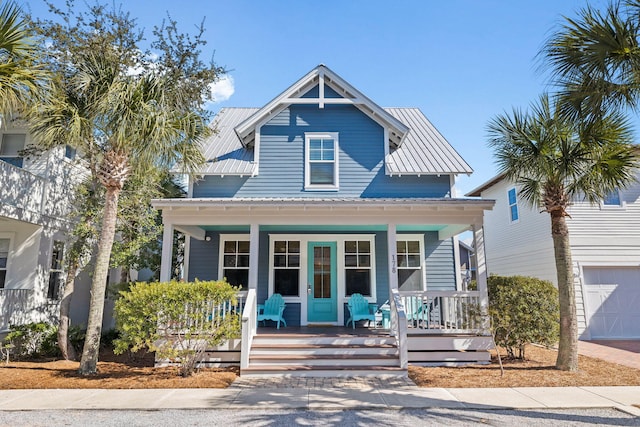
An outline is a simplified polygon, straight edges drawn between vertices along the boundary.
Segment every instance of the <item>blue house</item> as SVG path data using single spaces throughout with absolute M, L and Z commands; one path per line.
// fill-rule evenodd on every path
M 486 338 L 471 346 L 459 343 L 475 341 L 484 326 L 469 321 L 472 306 L 485 307 L 487 302 L 482 243 L 483 211 L 493 208 L 493 201 L 456 198 L 455 177 L 473 170 L 417 108 L 382 108 L 323 64 L 319 65 L 262 108 L 224 108 L 213 123 L 218 132 L 206 141 L 203 148 L 207 161 L 198 180 L 190 181 L 188 198 L 154 200 L 154 206 L 162 211 L 165 228 L 161 280 L 170 279 L 173 232 L 186 233 L 185 274 L 188 280 L 225 279 L 242 287 L 246 314 L 240 355 L 243 372 L 265 372 L 279 364 L 258 352 L 256 343 L 260 338 L 270 342 L 292 331 L 312 339 L 322 335 L 335 344 L 335 333 L 348 321 L 347 301 L 357 292 L 378 308 L 376 326 L 388 326 L 389 330 L 356 329 L 354 339 L 370 332 L 392 345 L 387 362 L 357 362 L 353 352 L 324 364 L 342 367 L 349 358 L 351 375 L 365 366 L 390 366 L 405 373 L 407 363 L 440 363 L 488 360 Z M 456 235 L 467 230 L 475 233 L 478 291 L 463 291 Z M 257 305 L 276 293 L 282 295 L 287 305 L 283 315 L 288 325 L 277 334 L 272 326 L 255 328 L 252 317 Z M 297 364 L 289 359 L 279 366 L 287 371 Z M 324 352 L 339 354 L 338 348 Z

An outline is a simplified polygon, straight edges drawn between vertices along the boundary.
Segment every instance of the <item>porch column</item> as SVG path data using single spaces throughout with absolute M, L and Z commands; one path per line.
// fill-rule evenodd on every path
M 396 224 L 391 224 L 391 223 L 387 225 L 388 260 L 389 280 L 389 291 L 391 292 L 392 289 L 398 289 L 397 266 L 397 246 L 396 242 L 397 238 L 396 233 Z
M 259 224 L 250 224 L 250 251 L 249 264 L 248 287 L 250 289 L 257 289 L 258 279 L 259 250 Z
M 160 272 L 160 281 L 163 282 L 169 281 L 171 279 L 172 257 L 174 227 L 173 223 L 169 222 L 165 222 L 164 225 L 162 244 L 161 267 Z
M 485 255 L 484 240 L 483 229 L 482 225 L 474 224 L 473 228 L 474 242 L 474 249 L 476 265 L 476 273 L 477 289 L 480 294 L 480 301 L 481 307 L 487 308 L 488 306 L 487 277 Z

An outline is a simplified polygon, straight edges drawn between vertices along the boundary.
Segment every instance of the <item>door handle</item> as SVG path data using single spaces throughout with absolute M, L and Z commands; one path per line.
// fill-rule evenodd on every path
M 310 295 L 312 291 L 311 286 L 311 284 L 308 284 L 307 292 L 309 296 Z

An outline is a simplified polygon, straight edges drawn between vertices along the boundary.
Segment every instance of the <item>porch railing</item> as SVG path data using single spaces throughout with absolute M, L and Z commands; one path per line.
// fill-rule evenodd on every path
M 249 289 L 247 293 L 244 309 L 242 313 L 242 329 L 241 352 L 241 369 L 245 369 L 249 367 L 249 355 L 253 338 L 256 334 L 257 322 L 257 298 L 255 289 Z
M 391 319 L 390 332 L 392 336 L 395 336 L 398 349 L 401 369 L 407 369 L 408 365 L 408 353 L 407 330 L 407 320 L 404 303 L 397 289 L 391 289 L 390 308 L 390 315 Z
M 422 333 L 426 334 L 433 333 L 461 333 L 484 334 L 488 333 L 487 327 L 488 323 L 486 311 L 481 305 L 480 293 L 476 291 L 411 291 L 400 293 L 406 312 L 408 327 L 412 333 Z
M 158 326 L 162 333 L 166 335 L 173 335 L 183 333 L 188 330 L 195 331 L 207 329 L 218 326 L 223 320 L 229 316 L 240 316 L 245 306 L 246 292 L 241 292 L 236 295 L 236 301 L 227 300 L 220 303 L 216 303 L 212 301 L 207 301 L 195 304 L 189 303 L 184 306 L 184 318 L 182 315 L 178 321 L 170 322 L 164 322 L 161 320 Z M 195 315 L 191 314 L 198 313 Z
M 34 291 L 31 289 L 0 289 L 0 331 L 8 330 L 11 325 L 15 325 L 29 323 L 32 319 L 32 313 L 34 306 Z

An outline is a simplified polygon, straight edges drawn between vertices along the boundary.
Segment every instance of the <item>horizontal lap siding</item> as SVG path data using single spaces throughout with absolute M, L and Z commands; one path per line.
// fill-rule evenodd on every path
M 348 105 L 327 105 L 322 110 L 313 105 L 293 105 L 278 114 L 262 127 L 260 133 L 259 174 L 254 177 L 208 176 L 194 185 L 193 197 L 320 197 L 324 196 L 347 197 L 444 197 L 449 195 L 449 176 L 444 176 L 386 176 L 384 168 L 384 133 L 382 127 L 356 108 Z M 305 132 L 337 132 L 339 136 L 339 190 L 326 192 L 320 191 L 304 191 L 304 146 Z
M 454 254 L 453 239 L 442 240 L 438 240 L 437 232 L 430 232 L 425 234 L 425 263 L 427 290 L 456 290 L 455 269 L 455 259 Z
M 209 231 L 206 235 L 212 239 L 209 241 L 190 238 L 188 280 L 192 281 L 196 279 L 203 280 L 218 280 L 219 237 L 219 233 Z

